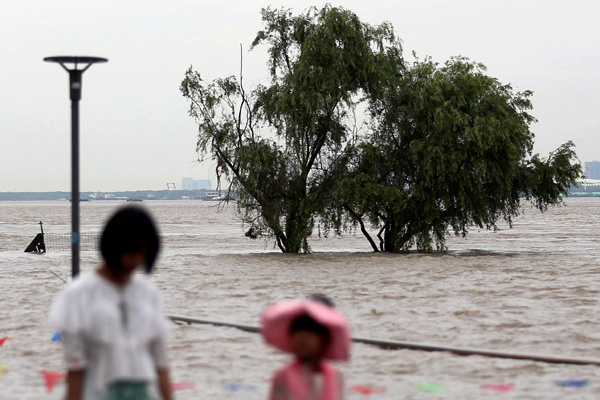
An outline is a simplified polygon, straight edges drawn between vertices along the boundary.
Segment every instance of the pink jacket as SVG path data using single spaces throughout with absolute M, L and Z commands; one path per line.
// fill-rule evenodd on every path
M 337 371 L 333 365 L 327 362 L 322 362 L 320 366 L 323 383 L 321 393 L 316 393 L 314 385 L 313 377 L 299 361 L 295 361 L 280 369 L 274 374 L 269 400 L 343 400 L 343 384 L 341 374 Z

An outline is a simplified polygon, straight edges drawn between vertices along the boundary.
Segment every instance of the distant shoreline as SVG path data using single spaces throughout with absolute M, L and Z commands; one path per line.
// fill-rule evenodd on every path
M 95 201 L 118 200 L 125 200 L 131 198 L 135 198 L 145 200 L 169 200 L 192 199 L 201 199 L 211 190 L 201 189 L 199 190 L 150 190 L 128 191 L 100 192 L 80 192 L 80 198 Z M 61 191 L 53 192 L 0 192 L 0 201 L 69 201 L 71 198 L 71 192 Z
M 206 193 L 212 191 L 207 189 L 201 189 L 197 190 L 149 190 L 127 191 L 103 192 L 81 192 L 80 198 L 92 201 L 120 200 L 124 201 L 131 198 L 145 200 L 180 200 L 184 199 L 199 200 L 206 196 Z M 71 193 L 66 191 L 56 191 L 54 192 L 0 192 L 0 201 L 69 201 L 71 197 Z M 569 197 L 600 197 L 600 186 L 593 186 L 584 191 L 580 188 L 571 188 L 571 192 Z M 108 195 L 110 197 L 100 197 Z

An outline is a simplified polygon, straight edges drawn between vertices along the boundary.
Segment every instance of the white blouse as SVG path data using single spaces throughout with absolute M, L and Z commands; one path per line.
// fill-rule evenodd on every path
M 145 275 L 135 274 L 129 283 L 123 287 L 116 286 L 94 271 L 83 275 L 74 281 L 62 291 L 52 306 L 49 322 L 51 328 L 61 333 L 68 370 L 85 370 L 84 400 L 95 400 L 103 397 L 107 384 L 120 380 L 142 381 L 152 383 L 156 382 L 156 368 L 168 368 L 167 345 L 168 322 L 163 315 L 160 297 L 156 288 Z

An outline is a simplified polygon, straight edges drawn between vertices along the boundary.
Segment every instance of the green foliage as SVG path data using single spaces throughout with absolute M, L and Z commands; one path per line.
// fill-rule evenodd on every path
M 447 234 L 466 235 L 472 226 L 494 230 L 499 219 L 510 223 L 527 200 L 541 211 L 559 203 L 582 172 L 570 141 L 544 159 L 532 154 L 533 141 L 530 91 L 518 92 L 487 75 L 484 65 L 456 57 L 441 65 L 427 59 L 408 65 L 402 60 L 402 49 L 389 23 L 373 26 L 361 22 L 355 14 L 342 8 L 327 6 L 294 16 L 289 10 L 262 9 L 263 26 L 251 46 L 268 45 L 270 83 L 246 92 L 241 78 L 228 77 L 206 82 L 190 66 L 181 85 L 182 95 L 190 101 L 190 113 L 199 126 L 197 148 L 202 157 L 208 155 L 217 163 L 216 172 L 238 196 L 238 211 L 248 226 L 247 237 L 271 237 L 283 252 L 310 251 L 306 240 L 312 233 L 317 218 L 324 233 L 341 234 L 359 227 L 375 251 L 444 250 Z M 377 230 L 376 238 L 371 237 L 371 227 Z
M 338 202 L 327 212 L 337 217 L 326 220 L 339 230 L 347 226 L 349 220 L 342 217 L 350 214 L 350 221 L 363 227 L 365 221 L 379 229 L 379 246 L 369 237 L 373 249 L 393 252 L 406 251 L 414 247 L 419 251 L 443 250 L 446 237 L 451 229 L 456 234 L 466 235 L 471 226 L 493 229 L 499 219 L 509 222 L 519 213 L 523 200 L 530 200 L 541 211 L 561 202 L 561 198 L 582 174 L 571 142 L 566 143 L 545 159 L 531 155 L 534 137 L 529 125 L 536 120 L 529 114 L 531 92 L 516 93 L 511 88 L 486 75 L 484 66 L 461 58 L 453 58 L 441 66 L 428 59 L 414 63 L 397 82 L 397 90 L 388 92 L 370 108 L 374 120 L 372 136 L 352 150 L 338 167 Z
M 198 152 L 210 155 L 217 163 L 217 177 L 224 176 L 239 195 L 238 206 L 244 221 L 249 224 L 248 237 L 274 237 L 279 248 L 285 252 L 309 251 L 306 239 L 312 233 L 315 217 L 325 206 L 331 186 L 323 184 L 331 173 L 330 168 L 348 144 L 354 141 L 355 126 L 353 115 L 357 107 L 369 93 L 383 90 L 384 77 L 402 67 L 401 48 L 390 26 L 386 24 L 376 27 L 362 23 L 355 14 L 341 8 L 326 6 L 321 9 L 312 8 L 302 15 L 294 16 L 287 10 L 263 9 L 262 16 L 265 28 L 258 33 L 251 46 L 269 45 L 271 83 L 246 93 L 241 80 L 231 77 L 205 82 L 190 67 L 181 85 L 182 94 L 190 101 L 190 114 L 199 123 Z

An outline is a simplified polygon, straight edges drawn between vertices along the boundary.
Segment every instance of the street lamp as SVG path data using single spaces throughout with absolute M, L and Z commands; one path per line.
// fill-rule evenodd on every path
M 109 60 L 105 58 L 93 57 L 65 56 L 57 56 L 53 57 L 46 57 L 43 61 L 59 63 L 69 74 L 69 82 L 71 105 L 71 166 L 72 171 L 71 188 L 72 214 L 72 277 L 75 278 L 79 273 L 80 232 L 79 215 L 79 202 L 80 198 L 79 179 L 79 101 L 81 97 L 82 74 L 94 63 L 103 63 Z M 71 69 L 64 65 L 70 65 Z

